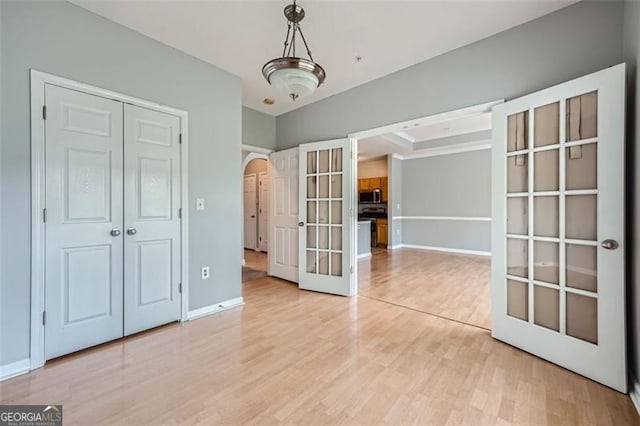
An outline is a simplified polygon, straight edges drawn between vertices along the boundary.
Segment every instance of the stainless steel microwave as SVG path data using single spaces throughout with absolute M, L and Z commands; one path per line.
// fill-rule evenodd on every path
M 359 194 L 359 202 L 362 203 L 380 203 L 381 201 L 381 190 L 379 189 L 376 189 L 372 190 L 368 190 L 360 191 Z

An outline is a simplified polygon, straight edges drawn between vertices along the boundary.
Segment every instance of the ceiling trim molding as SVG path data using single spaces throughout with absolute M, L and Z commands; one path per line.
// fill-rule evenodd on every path
M 266 148 L 259 147 L 245 144 L 242 144 L 241 147 L 242 150 L 256 153 L 265 154 L 267 155 L 274 152 L 274 150 Z
M 399 137 L 408 141 L 409 142 L 414 143 L 417 141 L 416 138 L 415 138 L 409 134 L 403 131 L 396 131 L 398 132 L 394 132 L 393 134 Z
M 452 110 L 436 114 L 413 119 L 397 123 L 352 133 L 347 136 L 350 138 L 359 139 L 391 133 L 401 132 L 408 127 L 417 127 L 435 124 L 441 122 L 477 115 L 491 111 L 494 106 L 504 103 L 504 99 L 492 101 L 455 110 Z M 419 126 L 414 125 L 419 121 Z
M 407 160 L 437 156 L 447 155 L 468 152 L 491 149 L 492 145 L 492 140 L 482 140 L 475 142 L 455 145 L 455 146 L 427 149 L 415 154 L 403 155 L 394 154 L 394 157 L 402 160 Z

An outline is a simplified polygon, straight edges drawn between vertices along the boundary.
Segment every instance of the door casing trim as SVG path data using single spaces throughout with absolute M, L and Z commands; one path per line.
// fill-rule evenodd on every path
M 45 204 L 45 127 L 42 115 L 42 109 L 45 104 L 45 85 L 49 84 L 94 95 L 173 115 L 179 117 L 182 137 L 181 152 L 181 193 L 180 206 L 182 214 L 181 227 L 181 281 L 182 285 L 181 304 L 181 321 L 186 321 L 188 317 L 189 284 L 188 279 L 189 219 L 188 186 L 188 112 L 127 95 L 31 69 L 30 74 L 30 95 L 31 107 L 30 111 L 31 127 L 31 259 L 30 370 L 42 367 L 45 362 L 45 337 L 42 316 L 45 306 L 45 225 L 41 217 Z

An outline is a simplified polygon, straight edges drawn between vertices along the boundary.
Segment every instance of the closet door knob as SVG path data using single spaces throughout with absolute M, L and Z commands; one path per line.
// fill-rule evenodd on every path
M 121 231 L 119 229 L 115 228 L 110 231 L 110 235 L 113 237 L 119 237 L 117 236 L 121 235 Z
M 128 228 L 127 230 L 127 234 L 131 236 L 136 234 L 137 232 L 138 231 L 134 228 Z

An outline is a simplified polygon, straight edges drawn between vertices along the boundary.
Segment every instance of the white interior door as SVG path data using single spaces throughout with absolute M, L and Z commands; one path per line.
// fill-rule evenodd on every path
M 496 106 L 493 111 L 493 248 L 492 271 L 492 334 L 496 338 L 623 392 L 627 390 L 625 331 L 624 228 L 624 136 L 625 68 L 623 64 Z
M 244 246 L 246 249 L 257 250 L 257 225 L 258 221 L 257 216 L 257 178 L 256 174 L 249 174 L 244 176 L 243 186 L 244 196 L 243 209 L 244 207 Z
M 355 246 L 355 220 L 353 216 L 355 187 L 354 169 L 351 153 L 351 143 L 349 139 L 341 139 L 300 145 L 300 195 L 299 200 L 300 222 L 299 245 L 300 258 L 299 279 L 299 288 L 309 290 L 348 296 L 357 293 L 355 276 L 353 268 L 355 255 L 352 251 Z
M 259 172 L 259 192 L 258 213 L 259 219 L 258 230 L 258 238 L 259 242 L 258 246 L 260 250 L 266 252 L 268 249 L 268 215 L 269 185 L 268 172 Z
M 268 271 L 269 275 L 277 277 L 294 282 L 298 282 L 298 252 L 299 192 L 298 188 L 299 172 L 299 152 L 298 147 L 270 154 L 269 176 L 270 180 L 269 193 L 270 198 L 268 252 L 269 252 Z
M 124 297 L 125 303 L 124 331 L 126 335 L 180 319 L 181 310 L 180 287 L 180 223 L 179 210 L 181 197 L 180 188 L 180 118 L 175 116 L 127 104 L 125 108 L 125 185 L 124 196 L 125 204 L 124 217 L 125 229 L 124 235 L 125 273 Z
M 46 212 L 45 285 L 46 291 L 45 360 L 121 337 L 123 333 L 123 295 L 122 284 L 123 264 L 122 231 L 123 223 L 122 197 L 123 151 L 123 105 L 119 102 L 47 84 L 44 89 L 48 116 L 45 122 L 46 148 Z

